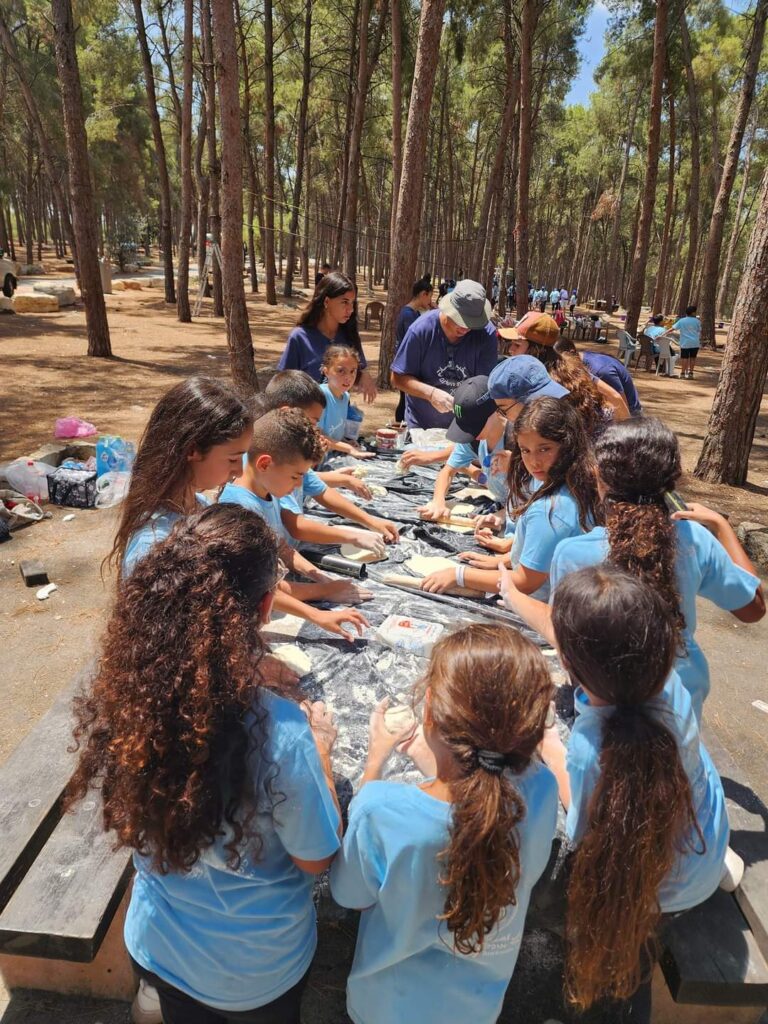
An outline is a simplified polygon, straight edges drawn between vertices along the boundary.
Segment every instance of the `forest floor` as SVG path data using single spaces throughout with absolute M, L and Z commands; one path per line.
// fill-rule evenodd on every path
M 0 316 L 0 462 L 23 456 L 51 440 L 55 418 L 73 414 L 94 423 L 99 431 L 138 440 L 151 409 L 161 394 L 176 382 L 196 372 L 226 377 L 229 371 L 223 321 L 212 318 L 209 299 L 201 317 L 189 325 L 179 324 L 158 287 L 118 293 L 106 297 L 114 359 L 103 360 L 87 358 L 84 314 L 81 305 L 52 314 Z M 52 508 L 52 518 L 16 534 L 12 543 L 0 546 L 0 764 L 33 726 L 93 652 L 110 602 L 111 580 L 99 567 L 111 544 L 116 520 L 113 511 L 81 511 L 68 523 L 61 522 L 68 509 Z M 704 602 L 699 602 L 698 636 L 710 661 L 714 688 L 707 705 L 707 722 L 744 769 L 756 792 L 768 803 L 768 782 L 764 768 L 768 754 L 768 716 L 751 706 L 764 692 L 766 622 L 748 628 Z M 699 359 L 695 381 L 684 381 L 633 371 L 645 412 L 662 418 L 679 435 L 686 474 L 679 488 L 686 497 L 712 505 L 728 515 L 734 525 L 747 519 L 768 523 L 768 402 L 764 398 L 750 465 L 750 482 L 742 488 L 703 484 L 691 475 L 706 429 L 707 419 L 719 373 L 722 354 L 707 352 Z M 269 378 L 304 300 L 302 294 L 268 308 L 262 294 L 247 297 L 261 383 Z M 17 568 L 20 559 L 39 558 L 60 588 L 47 602 L 35 601 L 35 591 L 24 587 Z M 0 1020 L 44 1022 L 63 1019 L 61 1007 L 49 1016 L 18 997 L 5 1013 L 0 992 Z M 381 426 L 392 417 L 398 395 L 385 391 L 365 412 L 367 428 Z M 378 330 L 362 333 L 373 376 L 377 370 Z M 72 1021 L 124 1020 L 123 1010 L 115 1017 L 78 1010 Z M 321 1012 L 306 1019 L 321 1022 L 341 1019 Z M 615 329 L 608 345 L 587 347 L 616 352 Z M 366 295 L 363 288 L 360 306 L 384 294 Z

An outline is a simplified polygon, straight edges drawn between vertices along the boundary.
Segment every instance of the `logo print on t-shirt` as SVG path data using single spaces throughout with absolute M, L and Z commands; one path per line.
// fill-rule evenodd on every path
M 468 372 L 466 367 L 457 365 L 452 359 L 448 364 L 437 369 L 436 374 L 441 386 L 450 392 L 454 391 L 457 386 L 468 377 Z

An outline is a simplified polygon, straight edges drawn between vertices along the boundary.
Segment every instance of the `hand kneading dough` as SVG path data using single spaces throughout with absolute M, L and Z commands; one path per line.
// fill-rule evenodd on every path
M 437 556 L 426 556 L 416 555 L 406 561 L 405 565 L 414 572 L 423 576 L 446 569 L 455 569 L 457 563 L 448 558 Z
M 406 705 L 396 705 L 385 710 L 384 715 L 384 722 L 386 730 L 393 734 L 398 734 L 408 729 L 412 729 L 416 724 L 416 720 L 411 708 Z
M 312 667 L 310 657 L 296 645 L 284 644 L 273 646 L 271 653 L 276 657 L 283 661 L 301 677 L 309 673 Z
M 386 560 L 387 555 L 378 555 L 374 552 L 359 547 L 353 544 L 342 544 L 340 550 L 341 556 L 351 561 L 362 563 L 371 563 Z

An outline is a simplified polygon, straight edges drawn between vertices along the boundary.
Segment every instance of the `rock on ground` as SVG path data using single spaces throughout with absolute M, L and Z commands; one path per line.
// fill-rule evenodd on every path
M 57 297 L 51 294 L 36 293 L 30 294 L 19 294 L 17 293 L 12 300 L 15 313 L 35 313 L 58 312 L 60 307 Z

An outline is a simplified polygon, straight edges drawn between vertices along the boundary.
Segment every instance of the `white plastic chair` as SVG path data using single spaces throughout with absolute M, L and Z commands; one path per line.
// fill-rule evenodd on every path
M 618 330 L 619 347 L 618 354 L 625 367 L 629 368 L 632 358 L 638 350 L 638 342 L 629 333 L 623 330 Z
M 659 349 L 658 360 L 656 367 L 656 375 L 659 375 L 664 364 L 666 376 L 674 376 L 674 369 L 679 357 L 671 352 L 669 338 L 659 337 L 655 339 Z

